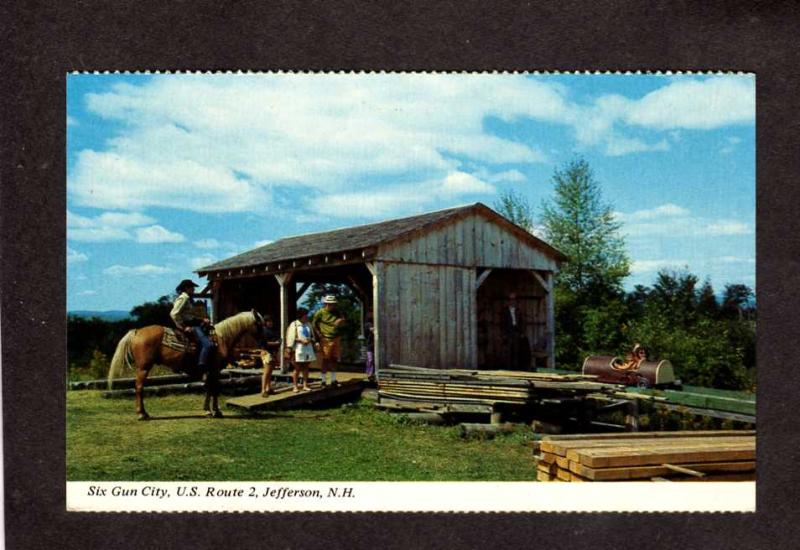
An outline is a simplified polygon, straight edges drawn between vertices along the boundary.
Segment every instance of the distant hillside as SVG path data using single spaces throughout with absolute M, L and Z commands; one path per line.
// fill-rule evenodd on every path
M 88 318 L 96 317 L 108 321 L 117 321 L 130 318 L 130 315 L 128 311 L 119 310 L 101 311 L 96 311 L 76 310 L 74 311 L 69 311 L 68 316 Z

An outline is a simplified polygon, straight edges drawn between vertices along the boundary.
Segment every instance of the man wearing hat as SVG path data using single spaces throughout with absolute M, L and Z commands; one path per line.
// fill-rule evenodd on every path
M 210 320 L 206 317 L 198 317 L 193 309 L 194 303 L 192 299 L 195 287 L 199 286 L 189 279 L 185 279 L 175 288 L 178 294 L 170 314 L 177 328 L 185 333 L 194 333 L 200 348 L 198 362 L 198 366 L 201 370 L 207 367 L 209 358 L 213 344 L 206 331 L 210 325 Z
M 331 384 L 336 385 L 336 369 L 340 356 L 340 341 L 339 328 L 347 322 L 337 311 L 337 301 L 334 295 L 326 295 L 323 299 L 323 307 L 313 315 L 312 326 L 320 346 L 322 357 L 321 374 L 323 386 L 327 384 L 327 371 L 331 370 Z

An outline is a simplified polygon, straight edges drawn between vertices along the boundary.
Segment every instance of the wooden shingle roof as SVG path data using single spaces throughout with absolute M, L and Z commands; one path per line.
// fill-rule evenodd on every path
M 353 250 L 370 248 L 435 227 L 452 220 L 474 213 L 480 213 L 506 226 L 537 248 L 563 262 L 567 258 L 554 248 L 511 222 L 482 203 L 476 203 L 471 205 L 456 207 L 403 218 L 323 232 L 284 238 L 260 247 L 198 269 L 197 274 L 204 275 L 211 272 L 253 267 L 270 263 L 288 261 L 325 254 L 332 254 Z

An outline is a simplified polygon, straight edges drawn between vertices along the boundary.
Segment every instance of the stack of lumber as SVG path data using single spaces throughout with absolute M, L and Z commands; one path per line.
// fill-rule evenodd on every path
M 483 405 L 505 404 L 524 405 L 541 398 L 583 395 L 591 393 L 618 391 L 619 386 L 594 382 L 595 377 L 576 374 L 560 374 L 499 370 L 487 371 L 456 369 L 430 369 L 392 364 L 389 368 L 380 369 L 378 389 L 381 398 L 432 403 L 453 403 Z
M 589 434 L 545 436 L 538 444 L 537 480 L 542 481 L 688 481 L 738 481 L 755 479 L 755 431 L 730 431 L 648 432 L 617 434 Z

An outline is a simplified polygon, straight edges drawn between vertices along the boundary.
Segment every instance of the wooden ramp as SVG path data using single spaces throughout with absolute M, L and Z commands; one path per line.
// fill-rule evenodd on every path
M 233 408 L 242 409 L 250 412 L 255 411 L 282 410 L 301 407 L 357 393 L 363 389 L 364 383 L 364 378 L 353 378 L 341 381 L 338 385 L 322 387 L 319 382 L 311 382 L 309 391 L 293 392 L 291 387 L 276 389 L 273 394 L 263 398 L 261 393 L 228 399 L 226 405 Z

